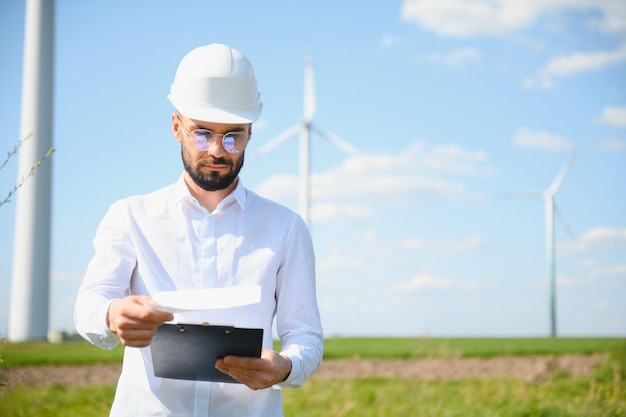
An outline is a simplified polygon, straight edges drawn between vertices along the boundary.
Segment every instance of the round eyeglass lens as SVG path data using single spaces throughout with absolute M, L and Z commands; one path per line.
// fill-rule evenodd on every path
M 215 140 L 212 132 L 200 130 L 196 130 L 192 132 L 192 136 L 195 142 L 195 146 L 197 150 L 201 151 L 205 151 L 209 149 L 209 144 L 213 144 Z
M 242 134 L 236 133 L 228 133 L 223 136 L 222 141 L 223 146 L 228 152 L 235 153 L 239 152 L 238 146 L 238 136 L 242 136 Z

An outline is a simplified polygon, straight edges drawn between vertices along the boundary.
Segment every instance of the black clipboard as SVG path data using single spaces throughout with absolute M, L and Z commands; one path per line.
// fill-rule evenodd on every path
M 263 329 L 240 328 L 231 326 L 199 325 L 187 324 L 164 324 L 158 328 L 150 345 L 154 374 L 158 377 L 177 379 L 237 383 L 234 379 L 215 368 L 215 361 L 229 355 L 252 357 L 260 357 L 261 353 L 263 337 Z

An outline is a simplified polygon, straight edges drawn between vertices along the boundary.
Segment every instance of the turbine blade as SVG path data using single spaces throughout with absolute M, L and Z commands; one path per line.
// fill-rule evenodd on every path
M 359 150 L 346 141 L 335 135 L 331 133 L 327 133 L 316 127 L 313 127 L 315 131 L 327 140 L 345 152 L 354 155 L 360 155 L 361 153 Z
M 572 230 L 569 226 L 565 220 L 564 216 L 558 208 L 556 204 L 554 204 L 554 211 L 557 217 L 567 234 L 572 240 L 576 240 L 576 237 Z
M 574 153 L 563 167 L 554 180 L 546 192 L 546 194 L 550 195 L 554 195 L 560 187 L 563 181 L 568 173 L 574 162 L 576 158 L 577 153 Z
M 280 145 L 285 142 L 296 134 L 300 131 L 301 125 L 295 125 L 284 131 L 266 143 L 256 150 L 251 159 L 253 160 L 257 159 L 261 157 Z
M 312 121 L 316 108 L 315 93 L 314 89 L 313 66 L 313 61 L 312 56 L 309 52 L 306 57 L 305 67 L 304 82 L 304 112 L 303 117 L 304 123 L 309 123 Z

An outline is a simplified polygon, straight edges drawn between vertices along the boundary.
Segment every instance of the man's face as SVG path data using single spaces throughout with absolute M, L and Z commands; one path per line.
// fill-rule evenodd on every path
M 244 163 L 245 148 L 238 153 L 230 153 L 225 150 L 222 143 L 222 134 L 235 131 L 245 131 L 247 143 L 251 129 L 250 125 L 234 125 L 204 122 L 191 120 L 180 116 L 178 131 L 174 121 L 177 140 L 181 143 L 181 152 L 184 168 L 196 185 L 207 191 L 216 191 L 225 189 L 234 183 Z M 199 151 L 191 144 L 195 142 L 191 132 L 197 129 L 208 129 L 217 135 L 214 145 L 208 144 L 208 149 L 204 151 Z

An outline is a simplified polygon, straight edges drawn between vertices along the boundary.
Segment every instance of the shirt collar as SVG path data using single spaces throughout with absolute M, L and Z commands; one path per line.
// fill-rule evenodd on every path
M 235 201 L 238 203 L 242 210 L 245 208 L 246 196 L 246 192 L 240 177 L 238 176 L 236 188 L 227 196 L 222 200 L 218 206 L 218 209 L 225 207 Z M 194 197 L 191 194 L 185 182 L 184 173 L 180 175 L 178 180 L 174 185 L 173 194 L 174 192 L 174 200 L 175 204 L 180 204 L 183 200 L 196 201 Z
M 178 180 L 173 187 L 173 200 L 177 206 L 179 204 L 185 199 L 189 200 L 193 199 L 188 189 L 184 180 L 184 173 L 180 175 Z
M 228 204 L 229 206 L 231 201 L 236 201 L 239 205 L 242 210 L 245 208 L 246 197 L 246 193 L 240 177 L 237 177 L 237 183 L 236 188 L 226 197 L 220 203 L 217 208 L 224 207 Z

